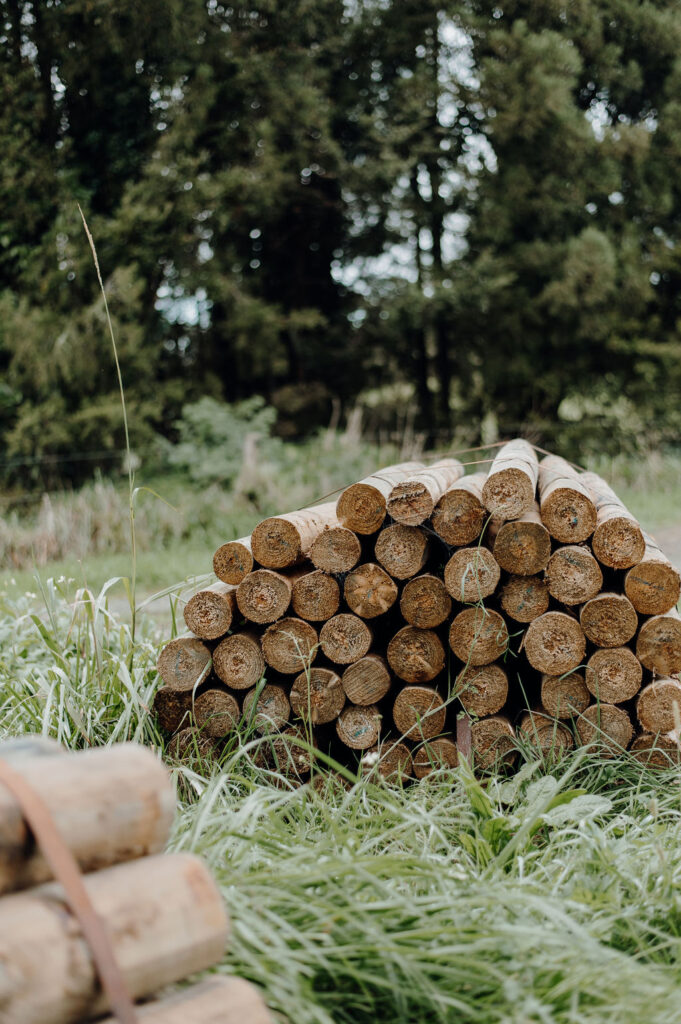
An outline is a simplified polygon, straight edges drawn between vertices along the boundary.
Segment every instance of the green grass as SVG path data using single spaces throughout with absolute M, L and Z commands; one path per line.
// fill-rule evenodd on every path
M 491 779 L 484 790 L 464 769 L 438 774 L 402 790 L 363 779 L 347 790 L 331 777 L 321 794 L 310 786 L 273 788 L 253 761 L 254 740 L 246 734 L 231 745 L 223 763 L 174 767 L 181 802 L 170 846 L 204 855 L 223 891 L 233 924 L 230 948 L 218 970 L 239 974 L 258 983 L 273 1010 L 298 1024 L 374 1024 L 378 1021 L 472 1024 L 667 1024 L 681 1019 L 677 996 L 681 979 L 681 795 L 678 771 L 649 772 L 627 757 L 608 762 L 579 750 L 548 770 L 526 752 L 523 772 L 511 779 Z M 133 646 L 129 626 L 107 610 L 106 593 L 76 595 L 73 586 L 48 584 L 40 600 L 0 596 L 0 737 L 40 731 L 73 748 L 133 739 L 164 748 L 147 711 L 157 684 L 154 663 L 164 630 L 143 618 Z

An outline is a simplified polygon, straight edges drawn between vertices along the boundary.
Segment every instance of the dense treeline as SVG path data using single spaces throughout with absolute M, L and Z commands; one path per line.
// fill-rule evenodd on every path
M 362 400 L 378 425 L 414 408 L 418 426 L 435 441 L 470 423 L 468 437 L 524 429 L 567 448 L 590 437 L 621 447 L 637 439 L 676 439 L 681 432 L 680 258 L 681 212 L 681 12 L 676 4 L 659 0 L 547 0 L 543 3 L 412 0 L 266 0 L 226 5 L 214 0 L 0 0 L 0 430 L 5 456 L 25 479 L 35 457 L 120 449 L 121 415 L 102 302 L 77 207 L 80 203 L 97 243 L 119 345 L 136 445 L 143 447 L 155 433 L 171 434 L 183 404 L 205 393 L 232 401 L 261 393 L 281 411 L 281 429 L 299 433 L 327 420 L 334 400 L 345 410 Z M 91 470 L 87 464 L 54 463 L 64 475 Z

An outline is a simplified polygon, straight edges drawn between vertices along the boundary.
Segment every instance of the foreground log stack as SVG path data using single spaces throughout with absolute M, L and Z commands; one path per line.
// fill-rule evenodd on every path
M 553 455 L 539 459 L 531 444 L 519 438 L 502 446 L 486 472 L 467 474 L 459 461 L 449 458 L 428 467 L 413 462 L 390 466 L 343 490 L 337 502 L 266 519 L 250 536 L 219 547 L 213 562 L 219 582 L 193 596 L 184 609 L 190 634 L 169 642 L 158 663 L 163 682 L 154 702 L 159 723 L 173 738 L 174 753 L 190 756 L 218 750 L 240 723 L 264 738 L 256 756 L 267 766 L 300 781 L 312 765 L 311 746 L 325 750 L 346 764 L 422 778 L 437 766 L 458 763 L 457 732 L 463 714 L 469 719 L 465 742 L 478 769 L 513 763 L 523 743 L 556 752 L 576 745 L 596 745 L 605 755 L 631 748 L 637 758 L 654 764 L 679 760 L 681 619 L 676 610 L 681 576 L 604 480 Z
M 271 1018 L 257 990 L 240 979 L 215 977 L 183 989 L 181 993 L 156 997 L 157 992 L 217 963 L 223 956 L 230 928 L 221 896 L 205 864 L 193 854 L 163 854 L 175 813 L 175 796 L 167 773 L 152 752 L 132 744 L 68 754 L 51 742 L 35 737 L 0 745 L 0 757 L 16 777 L 38 794 L 80 870 L 89 899 L 109 939 L 111 951 L 131 1000 L 144 1002 L 136 1011 L 138 1021 L 163 1024 L 271 1024 Z M 93 1020 L 111 1011 L 99 978 L 95 956 L 86 940 L 68 893 L 52 876 L 48 862 L 24 820 L 22 805 L 3 782 L 0 791 L 0 1022 L 8 1024 L 68 1024 Z

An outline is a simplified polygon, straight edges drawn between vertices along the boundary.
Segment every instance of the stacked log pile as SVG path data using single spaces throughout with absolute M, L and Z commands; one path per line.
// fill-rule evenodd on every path
M 48 817 L 82 873 L 82 884 L 108 941 L 125 989 L 135 1006 L 135 1019 L 151 1024 L 271 1024 L 271 1018 L 257 990 L 241 979 L 212 977 L 173 994 L 155 995 L 161 990 L 215 964 L 223 957 L 229 929 L 222 898 L 207 868 L 197 856 L 181 853 L 163 854 L 175 813 L 175 796 L 167 772 L 149 750 L 130 744 L 67 755 L 57 744 L 33 737 L 0 745 L 0 759 L 23 788 L 38 794 Z M 35 840 L 22 801 L 3 774 L 0 792 L 0 1022 L 12 1024 L 77 1024 L 112 1012 L 99 972 L 101 961 L 83 927 L 65 876 L 66 889 L 52 876 L 50 851 Z M 116 1017 L 106 1017 L 106 1024 L 128 1018 L 116 1007 Z
M 365 769 L 422 777 L 439 765 L 457 764 L 457 725 L 466 717 L 465 742 L 478 769 L 513 763 L 522 744 L 532 743 L 546 752 L 594 744 L 607 756 L 630 748 L 639 759 L 654 763 L 678 759 L 681 654 L 680 575 L 603 479 L 550 454 L 540 460 L 530 443 L 518 438 L 502 446 L 486 471 L 465 475 L 464 465 L 451 457 L 428 467 L 414 462 L 391 466 L 346 488 L 335 502 L 264 520 L 249 537 L 221 545 L 212 562 L 218 582 L 194 595 L 184 608 L 189 635 L 170 641 L 159 658 L 163 684 L 154 702 L 160 726 L 173 736 L 173 751 L 180 755 L 215 750 L 241 722 L 263 735 L 262 762 L 295 779 L 307 777 L 314 746 L 355 767 L 359 756 Z

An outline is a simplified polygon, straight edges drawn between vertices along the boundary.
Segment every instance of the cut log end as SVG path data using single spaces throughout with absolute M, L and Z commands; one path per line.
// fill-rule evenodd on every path
M 539 576 L 520 576 L 512 575 L 503 586 L 501 592 L 501 605 L 503 610 L 510 618 L 522 623 L 528 623 L 546 612 L 549 606 L 549 595 L 547 585 Z
M 444 459 L 406 480 L 400 482 L 391 489 L 387 504 L 387 511 L 394 521 L 405 525 L 416 526 L 428 519 L 432 514 L 436 503 L 447 490 L 463 476 L 464 468 L 457 459 Z
M 251 720 L 256 730 L 261 733 L 278 732 L 287 724 L 291 710 L 288 696 L 282 687 L 272 684 L 266 684 L 260 692 L 255 688 L 247 693 L 244 698 L 243 707 L 244 717 Z
M 450 770 L 458 766 L 458 754 L 456 743 L 448 737 L 440 737 L 428 741 L 420 746 L 413 755 L 413 770 L 416 778 L 423 779 L 435 771 L 443 769 Z
M 494 593 L 500 578 L 500 567 L 493 554 L 485 547 L 477 546 L 458 549 L 451 557 L 445 566 L 444 575 L 445 587 L 452 598 L 461 603 L 474 603 Z
M 480 607 L 463 609 L 454 619 L 450 627 L 449 642 L 451 649 L 464 664 L 472 666 L 485 665 L 497 660 L 505 653 L 508 643 L 508 630 L 504 619 L 499 613 Z
M 337 521 L 335 503 L 329 503 L 269 518 L 256 525 L 251 537 L 251 546 L 253 555 L 256 561 L 266 568 L 281 569 L 295 565 L 306 555 L 317 536 L 327 525 L 335 525 Z
M 336 664 L 351 664 L 362 658 L 368 653 L 372 640 L 371 630 L 363 620 L 352 614 L 342 613 L 328 620 L 322 627 L 320 634 L 320 645 L 324 655 Z
M 310 749 L 309 739 L 301 729 L 296 726 L 292 726 L 280 732 L 271 734 L 263 738 L 256 755 L 256 761 L 260 766 L 268 768 L 282 775 L 288 780 L 294 782 L 299 782 L 310 773 L 314 757 Z
M 597 513 L 595 504 L 587 488 L 574 468 L 562 458 L 555 456 L 548 456 L 541 461 L 539 468 L 539 488 L 542 520 L 553 537 L 562 544 L 577 544 L 586 540 L 592 535 L 597 523 Z
M 541 686 L 541 699 L 542 705 L 547 714 L 559 719 L 568 719 L 581 715 L 590 704 L 591 696 L 585 682 L 584 676 L 579 673 L 572 672 L 562 676 L 543 676 Z
M 395 524 L 382 530 L 376 542 L 375 549 L 376 558 L 391 576 L 400 580 L 407 579 L 422 571 L 428 556 L 428 538 L 421 528 Z
M 310 722 L 314 726 L 328 723 L 336 719 L 345 705 L 345 694 L 339 674 L 331 670 L 322 668 L 312 668 L 307 672 L 301 673 L 294 682 L 290 694 L 290 702 L 293 713 L 298 717 Z
M 163 647 L 158 660 L 158 671 L 165 685 L 172 690 L 185 691 L 190 691 L 207 677 L 211 666 L 211 653 L 208 647 L 199 639 L 182 637 L 171 641 Z
M 179 691 L 163 686 L 157 690 L 152 706 L 152 713 L 160 729 L 167 734 L 171 734 L 182 728 L 186 728 L 192 726 L 193 691 Z
M 585 676 L 586 686 L 596 699 L 605 703 L 618 704 L 631 700 L 640 689 L 643 672 L 642 666 L 632 651 L 627 647 L 599 649 L 587 661 Z
M 502 447 L 493 462 L 482 491 L 482 499 L 485 506 L 494 518 L 502 520 L 517 519 L 530 509 L 534 502 L 538 476 L 538 465 L 536 453 L 529 443 L 521 439 L 515 439 Z
M 351 705 L 345 707 L 336 721 L 336 729 L 339 739 L 348 747 L 355 750 L 366 750 L 376 745 L 379 739 L 382 717 L 379 709 L 375 706 L 362 707 Z
M 389 741 L 385 741 L 382 746 L 376 746 L 366 751 L 362 758 L 361 767 L 364 774 L 375 772 L 387 781 L 400 781 L 413 775 L 413 765 L 411 752 L 405 743 Z
M 383 658 L 375 654 L 369 654 L 345 668 L 342 678 L 342 686 L 347 697 L 353 704 L 365 706 L 376 704 L 388 693 L 391 685 L 391 679 L 387 664 Z
M 234 633 L 220 642 L 213 653 L 213 663 L 215 672 L 219 679 L 232 688 L 238 690 L 245 690 L 253 688 L 261 678 L 265 669 L 265 663 L 259 638 L 257 634 L 250 632 Z
M 583 661 L 586 648 L 586 638 L 578 621 L 565 613 L 550 611 L 535 619 L 529 625 L 525 634 L 524 649 L 531 666 L 540 672 L 549 675 L 560 675 L 574 671 Z
M 237 588 L 237 603 L 242 615 L 250 621 L 261 624 L 271 623 L 282 617 L 288 608 L 291 598 L 294 580 L 268 569 L 258 569 L 247 575 Z
M 427 682 L 436 678 L 445 667 L 445 650 L 436 632 L 406 625 L 390 639 L 387 650 L 387 656 L 390 666 L 398 677 L 410 683 Z
M 412 579 L 404 586 L 400 602 L 400 609 L 402 616 L 408 624 L 422 628 L 429 629 L 435 628 L 443 623 L 451 613 L 452 601 L 442 580 L 435 576 L 426 574 Z
M 370 535 L 379 530 L 385 519 L 387 508 L 385 495 L 376 487 L 362 482 L 358 482 L 345 489 L 338 499 L 337 508 L 337 515 L 341 525 L 354 532 L 363 535 Z
M 265 661 L 274 670 L 283 674 L 297 674 L 306 669 L 315 659 L 318 646 L 318 637 L 315 628 L 301 619 L 287 616 L 268 627 L 262 638 L 262 648 Z
M 439 734 L 444 728 L 446 716 L 446 708 L 440 695 L 432 688 L 420 686 L 407 686 L 397 695 L 393 707 L 393 717 L 394 723 L 400 734 L 412 740 L 427 740 Z
M 622 646 L 632 639 L 638 629 L 638 616 L 630 601 L 624 595 L 613 593 L 602 593 L 587 602 L 582 608 L 580 614 L 580 624 L 587 638 L 599 647 L 609 648 Z
M 305 574 L 295 581 L 292 590 L 292 608 L 296 615 L 302 619 L 314 622 L 326 621 L 337 612 L 340 604 L 340 589 L 336 580 L 330 574 L 317 570 Z
M 462 479 L 442 496 L 436 506 L 431 519 L 432 527 L 445 543 L 451 546 L 464 546 L 470 544 L 479 537 L 488 514 L 482 502 L 482 487 L 487 475 L 479 473 Z
M 592 537 L 592 549 L 597 559 L 605 566 L 615 569 L 628 569 L 640 562 L 645 552 L 645 543 L 641 529 L 637 522 L 631 518 L 622 516 L 611 518 L 599 523 Z
M 340 526 L 327 527 L 317 536 L 310 549 L 309 556 L 314 566 L 318 569 L 328 573 L 342 573 L 350 571 L 358 562 L 361 556 L 361 543 L 356 534 L 348 528 Z
M 678 729 L 681 725 L 681 684 L 675 679 L 667 678 L 655 680 L 642 689 L 637 701 L 637 714 L 643 730 L 654 734 L 671 732 Z
M 576 723 L 577 730 L 581 744 L 585 746 L 594 746 L 605 756 L 614 757 L 628 748 L 633 736 L 633 729 L 631 721 L 627 712 L 620 708 L 607 703 L 599 703 L 590 705 Z
M 574 747 L 574 739 L 569 729 L 553 718 L 544 713 L 536 711 L 530 711 L 523 714 L 518 726 L 518 735 L 526 741 L 539 748 L 544 755 L 549 754 L 557 757 Z
M 347 575 L 344 586 L 344 595 L 346 603 L 353 613 L 365 619 L 371 619 L 381 615 L 388 611 L 398 598 L 398 589 L 396 584 L 386 572 L 378 565 L 374 563 L 366 563 L 359 566 Z
M 471 747 L 475 766 L 480 769 L 487 770 L 492 769 L 496 766 L 506 766 L 512 764 L 517 756 L 515 733 L 508 719 L 503 716 L 492 716 L 473 723 L 471 727 Z
M 468 714 L 482 717 L 495 714 L 501 710 L 505 704 L 508 696 L 508 679 L 507 674 L 501 666 L 493 663 L 476 667 L 469 667 L 459 674 L 456 680 L 456 693 L 462 705 Z
M 218 548 L 213 557 L 213 570 L 218 579 L 228 584 L 237 585 L 252 571 L 254 564 L 250 546 L 250 538 L 242 538 L 242 539 L 225 543 Z
M 194 713 L 196 725 L 202 735 L 214 738 L 224 737 L 236 728 L 241 716 L 239 705 L 235 697 L 224 691 L 216 689 L 209 689 L 196 698 L 194 705 Z
M 681 671 L 681 617 L 674 609 L 665 615 L 652 617 L 641 625 L 636 644 L 636 655 L 644 668 L 651 670 L 664 677 L 676 674 Z
M 549 532 L 541 521 L 536 505 L 532 505 L 520 518 L 502 524 L 497 531 L 493 546 L 494 557 L 503 570 L 513 574 L 525 576 L 534 575 L 546 568 L 551 554 L 551 542 Z
M 586 547 L 573 545 L 559 548 L 550 557 L 546 570 L 546 582 L 550 595 L 563 604 L 574 605 L 585 603 L 599 594 L 603 584 L 603 576 L 598 562 Z
M 625 576 L 625 593 L 638 613 L 645 615 L 653 615 L 664 614 L 676 606 L 681 593 L 681 576 L 678 570 L 667 561 L 655 559 L 647 559 L 630 569 Z
M 235 588 L 223 583 L 219 583 L 211 587 L 201 590 L 190 598 L 184 609 L 184 619 L 187 626 L 197 637 L 207 640 L 217 639 L 225 635 L 230 629 L 237 609 Z
M 635 739 L 630 749 L 633 757 L 647 767 L 658 769 L 677 768 L 681 761 L 681 746 L 677 732 L 673 732 L 668 734 L 662 735 L 647 733 L 642 734 Z

